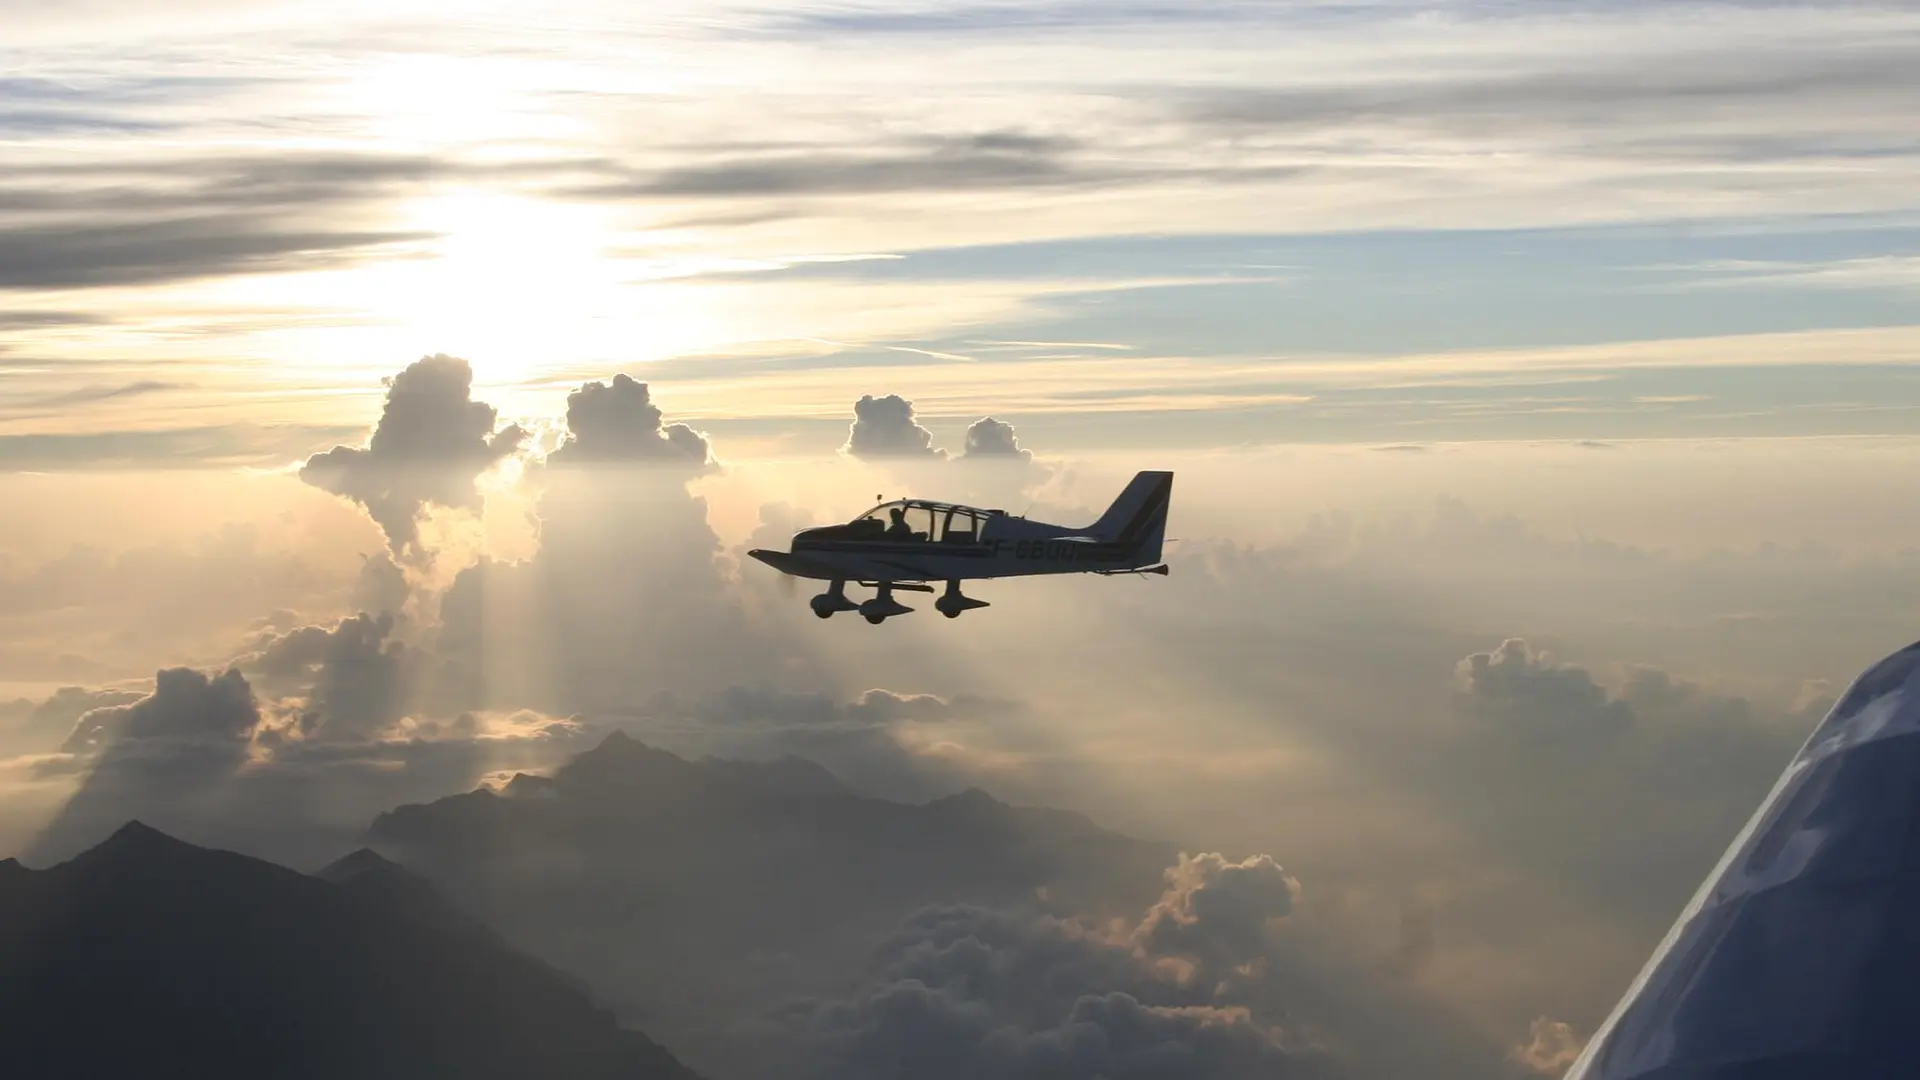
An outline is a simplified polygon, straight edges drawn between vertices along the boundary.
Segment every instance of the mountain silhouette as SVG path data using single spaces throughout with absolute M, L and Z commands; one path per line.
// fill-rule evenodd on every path
M 0 866 L 0 1074 L 25 1078 L 261 1077 L 357 1080 L 444 1077 L 693 1080 L 694 1075 L 646 1036 L 622 1028 L 575 983 L 540 961 L 515 952 L 477 922 L 450 909 L 428 884 L 370 852 L 355 853 L 314 877 L 234 853 L 195 847 L 133 821 L 90 850 L 47 870 Z
M 1074 913 L 1135 914 L 1158 897 L 1176 849 L 1111 833 L 1077 813 L 1010 806 L 977 789 L 918 805 L 854 795 L 820 765 L 794 757 L 768 763 L 686 759 L 617 733 L 547 777 L 517 776 L 498 793 L 486 789 L 392 810 L 373 822 L 365 842 L 423 875 L 519 946 L 585 978 L 630 1021 L 665 1039 L 695 1067 L 717 1075 L 767 1074 L 728 1025 L 789 1000 L 828 991 L 858 977 L 870 952 L 914 912 L 931 904 L 1056 905 Z

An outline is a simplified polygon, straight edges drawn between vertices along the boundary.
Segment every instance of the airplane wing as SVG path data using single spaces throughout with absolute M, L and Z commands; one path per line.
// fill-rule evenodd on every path
M 1807 740 L 1564 1080 L 1880 1080 L 1920 1076 L 1920 643 L 1882 660 L 1859 678 Z
M 790 553 L 764 549 L 748 550 L 749 555 L 786 574 L 802 577 L 827 580 L 845 576 L 844 572 L 826 563 Z

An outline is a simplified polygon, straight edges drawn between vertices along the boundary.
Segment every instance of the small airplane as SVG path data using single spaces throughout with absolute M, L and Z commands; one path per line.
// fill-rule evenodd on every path
M 1160 563 L 1173 477 L 1167 470 L 1138 473 L 1099 520 L 1084 529 L 1052 525 L 993 509 L 914 499 L 885 502 L 845 524 L 806 529 L 794 535 L 788 552 L 753 548 L 748 554 L 785 574 L 830 582 L 827 591 L 811 598 L 811 610 L 823 620 L 840 611 L 859 611 L 870 624 L 913 611 L 893 598 L 895 590 L 931 593 L 933 581 L 945 581 L 946 589 L 933 605 L 947 619 L 989 604 L 961 594 L 962 580 L 1067 573 L 1166 575 L 1167 567 Z M 874 597 L 858 604 L 844 594 L 848 581 L 875 589 Z

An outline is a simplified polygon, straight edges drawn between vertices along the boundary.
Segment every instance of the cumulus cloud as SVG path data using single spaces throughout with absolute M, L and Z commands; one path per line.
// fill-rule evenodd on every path
M 913 402 L 894 394 L 878 398 L 866 394 L 854 404 L 855 420 L 850 429 L 845 451 L 855 457 L 868 460 L 898 458 L 943 459 L 947 451 L 932 447 L 933 434 L 915 421 Z
M 1143 922 L 1134 935 L 1139 947 L 1103 929 L 1052 916 L 956 905 L 917 912 L 880 950 L 878 984 L 858 997 L 821 1004 L 805 1017 L 806 1035 L 824 1061 L 820 1074 L 876 1080 L 930 1076 L 994 1076 L 1059 1078 L 1294 1077 L 1322 1075 L 1323 1062 L 1275 1022 L 1244 1007 L 1218 1004 L 1206 984 L 1178 979 L 1154 962 L 1160 942 Z M 1162 904 L 1182 907 L 1195 890 L 1177 885 Z M 1168 876 L 1187 875 L 1188 859 Z M 1173 944 L 1173 955 L 1184 955 L 1184 944 Z
M 195 843 L 240 851 L 298 867 L 315 867 L 355 847 L 373 816 L 394 805 L 471 788 L 491 771 L 551 768 L 599 732 L 580 722 L 523 712 L 512 715 L 472 714 L 441 720 L 404 719 L 390 724 L 391 670 L 380 670 L 386 624 L 361 615 L 332 630 L 303 627 L 275 640 L 265 653 L 249 658 L 270 685 L 275 679 L 315 680 L 307 696 L 281 699 L 260 695 L 238 666 L 215 675 L 184 667 L 158 672 L 153 691 L 133 704 L 92 710 L 80 719 L 64 755 L 42 760 L 43 770 L 83 773 L 78 789 L 25 852 L 25 860 L 42 865 L 65 858 L 101 840 L 130 819 L 139 819 Z M 305 737 L 303 725 L 322 737 Z
M 311 687 L 298 720 L 302 735 L 330 738 L 362 738 L 393 729 L 407 714 L 412 699 L 419 690 L 419 670 L 424 660 L 402 642 L 391 640 L 395 627 L 394 615 L 362 613 L 339 621 L 334 627 L 303 626 L 277 636 L 269 636 L 258 653 L 244 659 L 241 665 L 270 679 L 305 681 Z
M 61 750 L 72 754 L 104 749 L 112 743 L 167 739 L 208 739 L 222 742 L 247 740 L 261 717 L 248 683 L 238 669 L 230 669 L 215 678 L 194 669 L 178 668 L 158 672 L 153 693 L 131 704 L 94 709 L 81 717 Z
M 1532 1073 L 1544 1076 L 1559 1076 L 1576 1060 L 1584 1044 L 1569 1024 L 1546 1017 L 1538 1017 L 1532 1022 L 1528 1041 L 1514 1048 L 1510 1058 Z
M 1291 914 L 1299 886 L 1270 855 L 1257 855 L 1235 864 L 1215 852 L 1193 856 L 1183 855 L 1178 864 L 1167 871 L 1168 892 L 1147 914 L 1133 935 L 1134 944 L 1148 955 L 1185 957 L 1199 963 L 1202 971 L 1218 976 L 1262 953 L 1269 922 Z
M 158 810 L 163 820 L 177 820 L 176 810 L 196 815 L 212 810 L 220 781 L 241 765 L 262 713 L 245 677 L 235 668 L 214 677 L 195 669 L 177 668 L 158 672 L 153 692 L 132 704 L 92 710 L 80 718 L 62 750 L 78 761 L 92 759 L 92 768 L 79 790 L 40 836 L 29 854 L 34 858 L 61 857 L 99 841 L 142 808 Z
M 1028 461 L 1032 456 L 1031 451 L 1021 448 L 1012 425 L 986 416 L 968 427 L 965 437 L 965 447 L 961 457 L 965 459 L 1005 459 Z
M 663 413 L 651 400 L 649 386 L 621 372 L 608 383 L 590 381 L 568 395 L 566 416 L 568 436 L 546 460 L 552 465 L 659 463 L 705 469 L 711 464 L 711 449 L 707 439 L 685 423 L 662 424 Z
M 526 561 L 484 560 L 460 573 L 440 602 L 441 625 L 432 646 L 448 666 L 440 703 L 457 709 L 536 706 L 559 712 L 627 709 L 668 680 L 707 687 L 726 679 L 722 657 L 750 666 L 765 644 L 751 632 L 721 570 L 721 542 L 709 523 L 706 499 L 691 493 L 686 483 L 711 460 L 709 443 L 683 424 L 665 425 L 645 385 L 617 375 L 610 384 L 587 383 L 569 398 L 569 434 L 541 471 L 537 510 L 540 548 Z M 576 467 L 617 462 L 675 464 L 667 469 Z
M 823 1074 L 884 1080 L 926 1076 L 998 1076 L 1059 1078 L 1298 1077 L 1330 1075 L 1328 1060 L 1281 1024 L 1279 1011 L 1263 998 L 1227 1001 L 1224 977 L 1261 978 L 1272 957 L 1268 925 L 1291 914 L 1298 886 L 1269 855 L 1258 855 L 1236 862 L 1211 853 L 1184 856 L 1166 872 L 1167 891 L 1134 925 L 1095 926 L 1074 918 L 963 905 L 926 908 L 912 916 L 878 951 L 876 984 L 861 996 L 819 1004 L 804 1015 L 806 1036 L 825 1060 Z
M 1547 654 L 1535 652 L 1524 639 L 1509 638 L 1493 651 L 1471 654 L 1457 668 L 1466 704 L 1480 715 L 1509 725 L 1517 735 L 1540 731 L 1539 725 L 1550 724 L 1555 733 L 1605 733 L 1619 730 L 1632 721 L 1632 706 L 1611 697 L 1585 669 L 1557 663 Z
M 386 406 L 366 448 L 339 446 L 310 458 L 299 473 L 305 482 L 360 503 L 382 528 L 395 555 L 418 555 L 419 517 L 429 505 L 466 510 L 479 509 L 481 499 L 474 480 L 483 471 L 518 448 L 526 433 L 516 424 L 495 431 L 497 412 L 492 406 L 471 399 L 472 370 L 466 361 L 440 353 L 420 359 L 387 380 Z

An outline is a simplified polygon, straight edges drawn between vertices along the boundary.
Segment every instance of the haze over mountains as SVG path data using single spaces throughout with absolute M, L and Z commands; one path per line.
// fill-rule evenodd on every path
M 792 757 L 768 763 L 684 759 L 616 732 L 547 778 L 520 773 L 498 793 L 484 789 L 382 814 L 368 832 L 368 843 L 428 876 L 516 942 L 586 978 L 694 1058 L 746 1069 L 764 1048 L 739 1045 L 742 1021 L 784 1003 L 857 984 L 873 951 L 918 910 L 938 903 L 1112 916 L 1142 910 L 1162 893 L 1161 871 L 1178 861 L 1177 848 L 1109 833 L 1077 813 L 1010 807 L 975 789 L 918 806 L 858 796 L 818 764 Z
M 577 982 L 503 944 L 495 935 L 443 904 L 426 883 L 364 850 L 313 877 L 234 853 L 198 848 L 135 822 L 71 861 L 39 871 L 0 861 L 0 1057 L 9 1076 L 48 1078 L 153 1076 L 234 1077 L 546 1077 L 585 1080 L 697 1080 L 694 1074 L 646 1036 L 619 1027 Z

